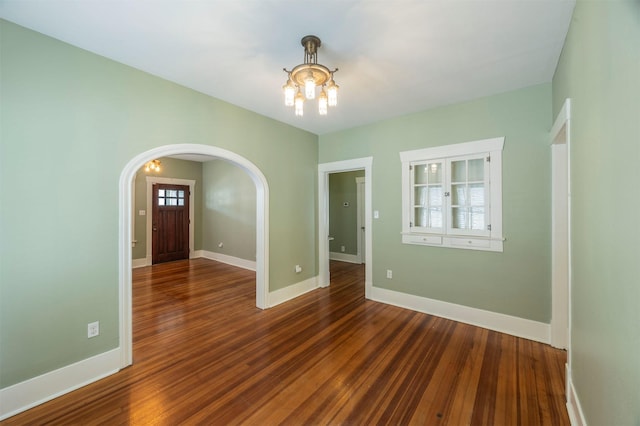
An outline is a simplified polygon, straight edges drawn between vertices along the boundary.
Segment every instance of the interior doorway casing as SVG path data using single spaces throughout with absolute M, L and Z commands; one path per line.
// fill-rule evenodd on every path
M 552 238 L 552 312 L 550 328 L 550 342 L 552 346 L 565 349 L 570 352 L 571 317 L 571 220 L 570 161 L 570 146 L 571 134 L 570 130 L 571 100 L 567 98 L 550 132 L 552 161 L 552 228 L 551 232 Z
M 361 158 L 327 163 L 318 164 L 318 241 L 319 264 L 318 285 L 326 288 L 330 283 L 329 260 L 329 174 L 334 173 L 361 170 L 365 171 L 365 198 L 364 202 L 365 218 L 365 298 L 371 298 L 372 278 L 372 180 L 372 157 Z
M 365 250 L 366 246 L 366 234 L 364 212 L 364 187 L 366 182 L 364 177 L 357 177 L 356 179 L 357 218 L 357 256 L 361 263 L 365 263 L 366 258 L 366 254 Z
M 189 154 L 206 155 L 211 157 L 228 161 L 243 169 L 252 179 L 256 187 L 256 307 L 263 309 L 267 308 L 269 283 L 269 255 L 268 251 L 269 243 L 269 191 L 267 181 L 260 169 L 247 159 L 233 152 L 213 146 L 194 144 L 176 144 L 158 147 L 142 153 L 130 160 L 124 168 L 120 176 L 119 187 L 119 343 L 121 351 L 121 369 L 132 364 L 132 352 L 133 348 L 132 335 L 132 249 L 133 196 L 132 185 L 138 170 L 148 161 L 166 156 L 181 154 Z

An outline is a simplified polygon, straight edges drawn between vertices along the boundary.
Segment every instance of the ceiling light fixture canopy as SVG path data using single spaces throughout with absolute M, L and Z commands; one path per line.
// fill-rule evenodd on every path
M 288 75 L 287 81 L 283 87 L 286 106 L 295 106 L 295 116 L 303 116 L 303 107 L 305 99 L 313 100 L 316 96 L 316 87 L 320 86 L 321 90 L 318 99 L 319 115 L 326 115 L 329 107 L 337 106 L 337 94 L 339 86 L 334 82 L 333 75 L 338 69 L 331 70 L 325 66 L 317 63 L 317 50 L 321 45 L 321 41 L 317 36 L 309 35 L 301 38 L 301 43 L 305 50 L 304 63 L 296 66 L 291 70 L 283 69 Z

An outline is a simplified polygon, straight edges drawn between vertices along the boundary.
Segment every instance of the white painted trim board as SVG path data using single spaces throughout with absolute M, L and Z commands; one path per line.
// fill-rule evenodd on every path
M 329 174 L 333 173 L 360 170 L 365 170 L 365 200 L 364 204 L 365 216 L 365 298 L 371 299 L 370 293 L 373 285 L 372 256 L 372 178 L 373 156 L 355 159 L 318 164 L 318 234 L 319 238 L 318 247 L 318 263 L 319 267 L 318 286 L 323 287 L 329 286 L 330 282 L 329 263 L 329 216 L 328 212 L 329 200 Z
M 120 347 L 89 358 L 27 380 L 0 390 L 0 421 L 19 413 L 113 374 L 120 370 L 121 355 Z
M 269 307 L 273 307 L 293 299 L 318 288 L 318 277 L 316 276 L 300 282 L 274 291 L 269 293 Z
M 361 258 L 359 255 L 349 254 L 338 252 L 330 252 L 329 255 L 329 259 L 339 261 L 357 264 L 361 264 Z
M 465 306 L 395 291 L 373 286 L 371 296 L 372 300 L 460 322 L 544 343 L 549 344 L 549 324 Z
M 199 250 L 195 252 L 196 257 L 204 258 L 216 261 L 234 266 L 248 270 L 255 271 L 256 269 L 256 262 L 249 260 L 236 257 L 220 253 L 209 251 L 203 250 Z
M 566 366 L 566 384 L 567 400 L 566 405 L 571 425 L 574 426 L 587 426 L 587 423 L 579 399 L 572 381 L 572 377 L 571 370 L 568 364 Z

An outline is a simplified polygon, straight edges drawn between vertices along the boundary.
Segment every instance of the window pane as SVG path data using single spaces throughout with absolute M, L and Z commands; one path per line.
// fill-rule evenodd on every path
M 428 182 L 431 184 L 435 184 L 442 183 L 442 167 L 440 163 L 429 163 L 427 166 Z
M 414 209 L 415 215 L 415 221 L 414 226 L 419 227 L 427 227 L 428 225 L 428 210 L 425 208 L 420 207 Z
M 420 165 L 415 165 L 414 168 L 414 183 L 417 184 L 426 184 L 428 176 L 427 175 L 427 170 L 426 165 L 422 164 Z
M 484 184 L 470 184 L 469 187 L 470 204 L 476 206 L 483 206 L 485 203 L 485 195 Z
M 184 198 L 184 192 L 183 190 L 179 190 L 178 193 L 178 197 L 180 198 Z
M 166 192 L 162 189 L 159 189 L 158 192 L 158 196 L 160 197 L 164 197 L 165 193 Z
M 433 228 L 441 228 L 443 227 L 442 220 L 442 212 L 441 208 L 430 208 L 429 211 L 429 215 L 430 227 Z
M 452 170 L 451 169 L 452 182 L 467 182 L 466 173 L 466 160 L 462 160 L 460 161 L 455 161 L 451 162 L 451 166 Z
M 430 186 L 428 191 L 429 195 L 429 205 L 432 206 L 440 206 L 442 205 L 443 197 L 443 191 L 441 186 Z
M 176 206 L 177 204 L 177 199 L 175 198 L 168 198 L 167 201 L 167 205 L 172 206 Z
M 470 160 L 468 161 L 469 175 L 468 177 L 469 181 L 484 181 L 484 161 L 483 157 L 478 159 Z
M 170 197 L 175 197 L 177 196 L 176 192 L 178 191 L 174 190 L 167 190 L 167 196 Z
M 468 203 L 467 196 L 467 186 L 464 184 L 459 184 L 455 185 L 452 185 L 452 205 L 460 205 L 464 206 Z
M 452 209 L 452 228 L 461 229 L 469 229 L 468 222 L 468 208 L 457 207 Z
M 178 201 L 178 205 L 180 206 L 184 206 L 184 200 L 183 198 L 179 198 Z
M 485 213 L 484 208 L 474 207 L 476 208 L 471 208 L 471 230 L 485 230 Z
M 163 198 L 158 198 L 158 205 L 160 206 L 164 206 L 165 204 L 165 199 Z
M 427 187 L 425 186 L 416 186 L 414 189 L 414 205 L 419 206 L 426 206 L 427 196 Z

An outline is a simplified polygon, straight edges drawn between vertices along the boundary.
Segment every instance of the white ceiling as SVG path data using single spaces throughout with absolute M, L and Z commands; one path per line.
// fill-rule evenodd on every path
M 77 46 L 318 135 L 444 105 L 551 81 L 568 29 L 575 0 L 191 0 L 0 0 L 0 17 Z M 286 75 L 282 70 L 303 62 L 304 52 L 299 40 L 310 33 L 322 39 L 317 61 L 331 68 L 340 68 L 334 77 L 341 88 L 337 105 L 324 117 L 317 115 L 315 102 L 305 104 L 305 117 L 295 117 L 292 109 L 283 105 L 281 86 L 285 83 Z

